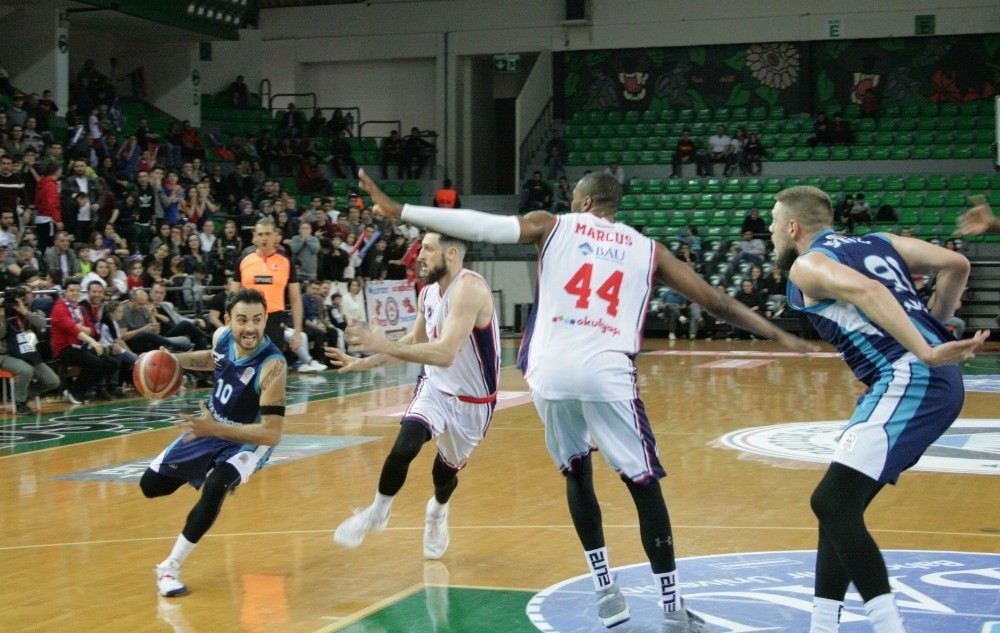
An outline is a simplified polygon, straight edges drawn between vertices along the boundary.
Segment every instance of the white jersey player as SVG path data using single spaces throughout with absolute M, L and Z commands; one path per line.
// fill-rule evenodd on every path
M 499 331 L 490 288 L 482 276 L 463 268 L 465 242 L 435 233 L 426 234 L 418 260 L 428 283 L 418 298 L 418 316 L 413 330 L 397 342 L 386 340 L 379 331 L 350 325 L 345 333 L 354 350 L 375 354 L 360 360 L 328 346 L 325 353 L 344 371 L 365 370 L 393 359 L 424 363 L 425 367 L 417 383 L 412 401 L 402 419 L 398 437 L 382 468 L 374 503 L 342 522 L 333 535 L 336 542 L 345 547 L 357 547 L 371 530 L 382 531 L 387 523 L 393 499 L 404 484 L 409 464 L 428 440 L 436 437 L 438 449 L 432 472 L 435 494 L 427 502 L 423 552 L 428 559 L 441 559 L 449 543 L 447 523 L 448 503 L 458 483 L 457 475 L 485 435 L 496 404 L 499 369 Z
M 548 451 L 566 477 L 568 506 L 597 591 L 597 615 L 605 626 L 613 626 L 629 619 L 629 607 L 610 574 L 599 505 L 593 487 L 590 453 L 597 446 L 626 483 L 638 510 L 642 542 L 649 558 L 664 614 L 663 632 L 707 632 L 705 622 L 684 608 L 679 597 L 672 534 L 667 510 L 658 481 L 664 475 L 646 413 L 636 390 L 634 357 L 639 351 L 640 335 L 654 273 L 659 273 L 667 283 L 726 322 L 780 342 L 795 351 L 813 351 L 817 348 L 781 330 L 730 297 L 716 292 L 688 266 L 681 263 L 666 249 L 627 226 L 612 222 L 621 198 L 621 186 L 611 175 L 590 173 L 575 186 L 571 214 L 556 216 L 539 210 L 520 217 L 494 215 L 466 210 L 401 205 L 388 197 L 362 171 L 361 182 L 385 215 L 472 241 L 535 243 L 539 250 L 537 298 L 519 357 L 545 428 Z

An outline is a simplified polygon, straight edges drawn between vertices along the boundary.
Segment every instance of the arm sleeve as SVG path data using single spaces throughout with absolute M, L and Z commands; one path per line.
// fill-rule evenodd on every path
M 423 226 L 431 230 L 462 239 L 475 242 L 482 241 L 503 244 L 520 242 L 520 222 L 516 216 L 505 216 L 464 209 L 443 209 L 407 204 L 403 206 L 402 219 L 407 222 Z

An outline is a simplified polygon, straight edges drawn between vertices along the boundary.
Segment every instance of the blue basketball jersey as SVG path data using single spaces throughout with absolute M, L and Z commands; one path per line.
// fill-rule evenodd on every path
M 257 423 L 260 419 L 260 386 L 259 382 L 262 366 L 272 359 L 277 358 L 285 363 L 285 357 L 266 335 L 251 355 L 240 359 L 236 357 L 236 345 L 230 329 L 226 328 L 224 332 L 220 335 L 212 353 L 215 368 L 214 373 L 214 391 L 208 402 L 208 408 L 217 421 L 226 423 L 245 424 Z
M 936 345 L 953 339 L 951 333 L 931 315 L 913 285 L 908 267 L 886 236 L 874 233 L 862 236 L 847 236 L 828 231 L 818 235 L 805 253 L 818 252 L 884 285 L 891 293 L 929 344 Z M 787 287 L 788 302 L 795 309 L 805 311 L 823 339 L 835 345 L 857 378 L 869 386 L 880 377 L 880 373 L 891 370 L 892 363 L 907 353 L 905 348 L 855 306 L 844 302 L 825 299 L 807 308 L 804 304 L 802 291 L 789 280 Z

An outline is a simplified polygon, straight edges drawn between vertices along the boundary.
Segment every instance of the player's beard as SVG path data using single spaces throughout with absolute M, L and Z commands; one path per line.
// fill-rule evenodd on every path
M 779 252 L 776 265 L 783 273 L 787 275 L 796 259 L 800 254 L 797 247 L 794 243 L 789 243 L 783 252 Z
M 425 276 L 425 282 L 428 284 L 434 284 L 441 280 L 448 272 L 445 264 L 442 262 L 432 268 L 427 268 Z

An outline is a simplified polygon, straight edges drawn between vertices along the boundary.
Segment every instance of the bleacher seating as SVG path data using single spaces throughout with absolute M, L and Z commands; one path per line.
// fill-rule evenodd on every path
M 813 119 L 806 115 L 788 116 L 783 108 L 733 108 L 634 111 L 581 111 L 575 112 L 563 131 L 568 148 L 567 165 L 627 164 L 669 164 L 674 146 L 686 128 L 697 144 L 713 133 L 716 123 L 726 124 L 731 134 L 739 126 L 759 133 L 769 161 L 839 160 L 907 160 L 989 158 L 994 140 L 992 103 L 986 100 L 959 104 L 932 104 L 885 107 L 879 119 L 861 118 L 858 107 L 853 105 L 828 114 L 841 114 L 852 126 L 856 141 L 851 146 L 809 147 L 807 141 L 812 135 Z

